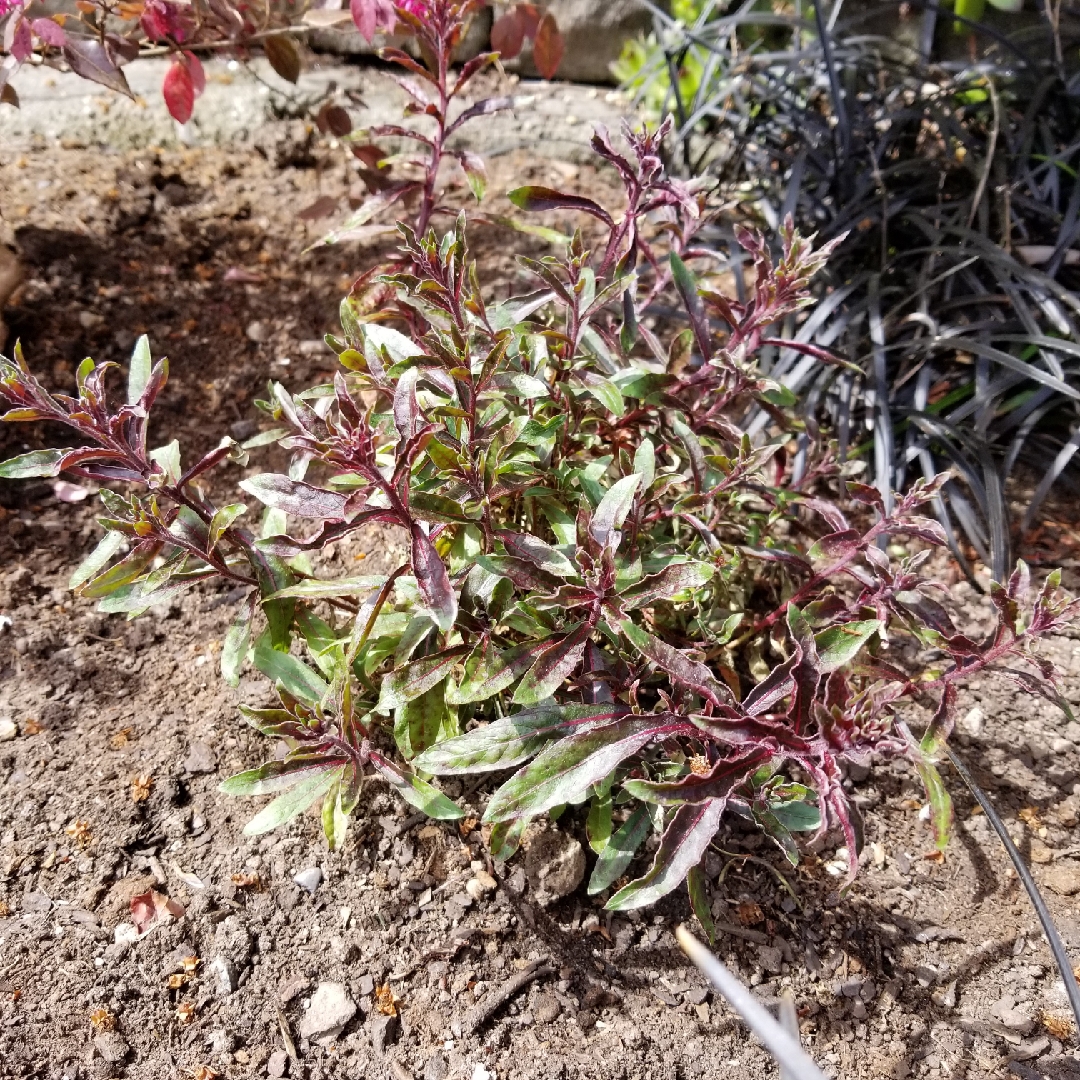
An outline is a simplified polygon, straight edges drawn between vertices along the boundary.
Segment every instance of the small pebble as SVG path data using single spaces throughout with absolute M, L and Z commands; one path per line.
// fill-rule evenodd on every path
M 7 742 L 15 739 L 18 733 L 16 724 L 11 719 L 0 719 L 0 742 Z
M 323 881 L 323 875 L 321 870 L 317 867 L 311 867 L 302 870 L 293 876 L 293 881 L 310 894 L 314 895 Z

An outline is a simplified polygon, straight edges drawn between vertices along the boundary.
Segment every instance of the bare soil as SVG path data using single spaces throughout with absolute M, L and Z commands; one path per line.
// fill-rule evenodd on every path
M 252 675 L 233 693 L 216 676 L 217 655 L 235 597 L 209 588 L 132 623 L 103 616 L 65 590 L 68 573 L 97 539 L 92 500 L 69 506 L 46 483 L 0 487 L 0 721 L 14 721 L 16 736 L 0 744 L 0 1078 L 347 1077 L 445 1079 L 760 1080 L 776 1068 L 678 951 L 671 929 L 691 916 L 683 893 L 644 913 L 611 917 L 583 891 L 542 909 L 517 862 L 491 867 L 480 830 L 421 821 L 375 785 L 341 853 L 327 853 L 315 814 L 261 839 L 240 834 L 255 807 L 217 793 L 222 778 L 265 759 L 272 748 L 238 720 L 237 703 L 265 701 L 266 684 Z M 101 152 L 39 148 L 0 163 L 0 207 L 27 268 L 27 282 L 4 315 L 34 365 L 61 386 L 84 354 L 123 362 L 143 330 L 174 363 L 156 435 L 180 438 L 189 457 L 215 443 L 224 429 L 249 434 L 260 423 L 251 403 L 272 376 L 298 388 L 332 369 L 319 338 L 335 328 L 337 300 L 381 248 L 352 244 L 301 254 L 321 228 L 296 220 L 297 210 L 354 182 L 328 150 L 286 124 L 274 148 Z M 993 834 L 952 775 L 958 827 L 944 859 L 934 859 L 919 781 L 907 764 L 891 762 L 848 779 L 867 824 L 861 875 L 845 893 L 828 844 L 792 871 L 761 837 L 727 825 L 709 867 L 719 954 L 766 1001 L 793 994 L 807 1045 L 829 1076 L 856 1078 L 1080 1077 L 1064 996 L 1030 906 Z M 1047 704 L 988 681 L 966 694 L 958 743 L 1034 865 L 1067 944 L 1080 954 L 1080 724 L 1068 724 Z M 588 167 L 513 154 L 494 160 L 492 191 L 529 179 L 604 197 L 612 181 Z M 185 915 L 131 942 L 131 899 L 153 888 L 183 905 Z M 357 1011 L 325 1046 L 302 1036 L 326 998 L 319 985 L 336 983 Z M 507 235 L 487 226 L 472 233 L 493 281 L 512 288 L 515 270 Z M 1071 637 L 1045 647 L 1065 673 L 1065 696 L 1080 704 L 1080 656 Z M 378 532 L 338 556 L 376 567 L 394 555 L 394 538 Z M 0 453 L 46 444 L 60 433 L 27 428 L 0 433 Z M 973 631 L 984 615 L 973 591 L 958 582 L 951 595 Z M 478 820 L 491 788 L 447 785 Z M 495 889 L 465 891 L 480 870 L 494 873 Z M 567 817 L 558 828 L 581 837 L 581 822 Z M 516 978 L 521 989 L 488 1010 Z

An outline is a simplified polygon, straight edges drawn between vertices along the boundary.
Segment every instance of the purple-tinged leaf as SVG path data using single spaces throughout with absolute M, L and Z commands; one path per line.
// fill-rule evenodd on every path
M 623 787 L 627 793 L 644 802 L 663 805 L 678 805 L 716 799 L 727 800 L 737 786 L 745 781 L 776 756 L 776 752 L 765 749 L 754 749 L 740 757 L 718 761 L 710 771 L 700 774 L 692 772 L 674 781 L 657 782 L 633 779 L 624 782 Z
M 423 423 L 416 395 L 416 387 L 420 374 L 419 367 L 410 367 L 398 379 L 393 401 L 393 412 L 395 426 L 402 440 L 399 444 L 399 448 L 416 435 Z
M 524 186 L 510 191 L 507 196 L 518 208 L 528 212 L 537 212 L 562 209 L 581 211 L 597 218 L 613 229 L 614 223 L 606 210 L 593 200 L 541 186 Z
M 464 125 L 475 119 L 511 109 L 514 107 L 514 100 L 511 96 L 486 99 L 476 103 L 462 112 L 449 126 L 447 132 L 448 136 Z
M 882 527 L 883 531 L 890 534 L 896 533 L 915 537 L 935 546 L 945 546 L 947 542 L 947 537 L 943 528 L 940 523 L 932 519 L 920 516 L 897 517 L 884 523 Z
M 162 549 L 161 541 L 149 540 L 138 544 L 122 559 L 100 574 L 79 586 L 79 594 L 88 598 L 99 599 L 107 596 L 138 579 L 150 566 Z
M 848 481 L 846 486 L 848 495 L 857 502 L 872 506 L 883 515 L 885 514 L 885 503 L 880 491 L 875 486 Z
M 544 571 L 565 578 L 578 576 L 579 571 L 576 565 L 562 553 L 544 541 L 530 535 L 499 530 L 495 535 L 503 545 L 508 554 L 528 561 Z
M 554 694 L 579 665 L 591 633 L 591 626 L 586 623 L 573 628 L 562 638 L 556 641 L 542 652 L 518 685 L 513 698 L 514 703 L 529 706 L 538 704 Z
M 808 574 L 813 572 L 812 566 L 800 555 L 778 548 L 752 548 L 743 546 L 738 549 L 747 556 L 765 561 L 781 562 L 799 572 Z
M 337 521 L 343 518 L 348 499 L 346 495 L 317 488 L 305 482 L 291 479 L 286 475 L 266 473 L 253 476 L 240 481 L 240 487 L 265 505 L 296 517 L 319 520 Z
M 68 589 L 76 590 L 102 572 L 107 565 L 123 546 L 126 538 L 120 533 L 113 531 L 107 531 L 101 541 L 72 574 L 68 583 Z
M 448 798 L 434 787 L 411 772 L 401 768 L 389 761 L 380 754 L 373 752 L 370 756 L 371 763 L 382 776 L 398 793 L 406 802 L 415 807 L 431 818 L 438 820 L 456 820 L 464 817 L 464 812 Z
M 697 282 L 678 254 L 671 252 L 670 261 L 674 282 L 688 313 L 698 350 L 706 364 L 712 359 L 712 344 L 708 317 L 698 290 Z
M 426 773 L 449 775 L 499 771 L 518 766 L 533 757 L 553 738 L 573 731 L 602 725 L 627 713 L 627 707 L 620 705 L 549 705 L 516 713 L 434 746 L 418 758 L 414 765 Z
M 630 816 L 610 838 L 599 856 L 588 884 L 588 894 L 591 896 L 601 892 L 622 877 L 638 849 L 652 830 L 652 818 L 648 807 L 639 804 L 635 807 Z
M 489 644 L 486 651 L 470 674 L 455 691 L 448 693 L 447 700 L 452 705 L 469 704 L 485 700 L 509 688 L 533 665 L 537 658 L 551 643 L 551 638 L 528 641 L 502 653 L 496 653 Z
M 492 858 L 497 862 L 503 863 L 510 859 L 519 849 L 530 819 L 525 817 L 498 823 L 491 827 L 489 842 L 489 848 Z
M 247 724 L 262 734 L 272 738 L 280 738 L 300 740 L 311 738 L 312 730 L 293 714 L 284 709 L 254 709 L 241 704 L 240 713 Z M 286 760 L 293 761 L 295 757 L 291 756 Z
M 457 618 L 458 602 L 445 566 L 430 539 L 419 524 L 414 522 L 411 529 L 412 539 L 411 563 L 421 597 L 428 612 L 441 631 L 447 632 L 452 628 Z
M 799 504 L 820 515 L 835 531 L 840 532 L 847 531 L 851 527 L 838 506 L 823 499 L 815 498 L 802 498 Z
M 495 822 L 524 815 L 533 816 L 560 804 L 581 801 L 590 786 L 606 778 L 615 767 L 653 741 L 661 741 L 670 735 L 691 727 L 684 719 L 668 715 L 630 716 L 568 736 L 545 748 L 535 760 L 500 787 L 489 803 L 484 821 Z
M 700 588 L 708 583 L 714 576 L 714 569 L 710 564 L 698 561 L 671 564 L 657 573 L 646 577 L 619 593 L 619 598 L 626 611 L 642 607 L 659 599 L 669 599 L 687 590 Z
M 794 654 L 771 671 L 765 679 L 751 690 L 742 703 L 742 708 L 748 715 L 753 716 L 764 714 L 786 697 L 791 694 L 795 686 L 793 671 L 800 658 Z
M 565 49 L 564 39 L 551 12 L 546 12 L 541 19 L 535 35 L 533 47 L 533 60 L 539 72 L 546 80 L 554 79 L 562 60 Z
M 60 465 L 67 452 L 61 449 L 50 449 L 30 452 L 0 463 L 0 479 L 22 479 L 58 476 L 60 471 Z
M 427 693 L 448 677 L 456 663 L 469 651 L 467 646 L 461 645 L 414 661 L 391 671 L 382 679 L 380 699 L 377 708 L 379 712 L 386 714 Z
M 692 660 L 678 650 L 650 634 L 627 619 L 619 623 L 619 629 L 643 656 L 657 665 L 675 683 L 686 687 L 703 696 L 715 706 L 734 706 L 734 699 L 729 688 L 719 680 L 705 664 Z
M 823 674 L 827 674 L 850 663 L 861 649 L 873 635 L 884 629 L 884 623 L 880 620 L 867 620 L 841 624 L 827 629 L 815 635 L 820 670 Z
M 621 535 L 620 530 L 633 505 L 636 494 L 641 482 L 641 474 L 634 473 L 619 480 L 606 493 L 594 512 L 589 527 L 593 539 L 603 547 L 610 546 L 613 550 L 617 548 Z
M 512 556 L 488 556 L 478 555 L 475 559 L 476 564 L 482 567 L 490 573 L 500 577 L 506 577 L 518 588 L 548 595 L 555 593 L 564 583 L 563 579 L 554 575 L 523 559 Z
M 859 549 L 861 537 L 857 531 L 849 529 L 828 534 L 817 541 L 807 553 L 807 557 L 815 564 L 831 564 L 853 556 Z
M 728 800 L 721 798 L 701 803 L 683 805 L 673 816 L 665 832 L 651 868 L 644 876 L 620 889 L 607 903 L 607 910 L 630 910 L 653 904 L 680 885 L 691 869 L 699 863 L 716 833 Z
M 35 36 L 46 45 L 56 48 L 62 48 L 67 42 L 67 37 L 63 29 L 52 18 L 34 18 L 30 24 Z
M 63 49 L 64 58 L 75 73 L 81 77 L 100 84 L 125 95 L 134 98 L 124 74 L 116 65 L 107 49 L 96 38 L 69 38 Z

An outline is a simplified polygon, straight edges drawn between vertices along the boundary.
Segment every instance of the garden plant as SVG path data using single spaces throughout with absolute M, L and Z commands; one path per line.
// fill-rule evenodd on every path
M 592 147 L 622 180 L 625 203 L 607 208 L 582 195 L 526 185 L 508 193 L 522 213 L 580 214 L 582 226 L 544 257 L 520 259 L 536 284 L 528 294 L 496 298 L 468 249 L 466 214 L 446 206 L 437 184 L 450 130 L 501 105 L 481 102 L 451 119 L 458 90 L 495 55 L 484 54 L 455 73 L 449 61 L 474 4 L 460 0 L 413 0 L 393 5 L 393 18 L 415 35 L 422 60 L 391 50 L 416 112 L 430 116 L 434 134 L 401 129 L 420 146 L 413 179 L 368 205 L 368 215 L 411 204 L 396 260 L 363 271 L 341 306 L 342 334 L 326 339 L 341 363 L 333 381 L 295 394 L 274 382 L 261 406 L 274 425 L 242 446 L 229 438 L 198 461 L 185 461 L 178 443 L 149 446 L 148 419 L 169 372 L 142 338 L 132 356 L 122 401 L 115 401 L 113 365 L 82 361 L 74 395 L 52 393 L 33 375 L 18 346 L 0 365 L 6 422 L 61 423 L 76 435 L 72 446 L 24 454 L 0 465 L 4 479 L 69 476 L 101 485 L 103 540 L 72 577 L 72 587 L 106 611 L 131 617 L 216 577 L 247 591 L 221 651 L 222 677 L 234 684 L 249 663 L 275 684 L 277 707 L 242 709 L 246 721 L 290 752 L 226 780 L 223 790 L 237 796 L 274 796 L 247 825 L 249 834 L 273 830 L 320 801 L 328 844 L 340 848 L 365 784 L 381 780 L 434 819 L 463 815 L 434 778 L 478 772 L 500 776 L 485 810 L 494 857 L 511 858 L 532 820 L 579 806 L 596 860 L 588 887 L 616 910 L 650 905 L 686 881 L 697 918 L 711 929 L 701 864 L 725 814 L 755 823 L 797 864 L 800 833 L 842 832 L 853 877 L 861 843 L 859 817 L 843 785 L 845 767 L 877 755 L 912 759 L 927 788 L 939 844 L 946 840 L 951 803 L 935 764 L 946 748 L 959 686 L 990 670 L 1058 703 L 1053 670 L 1036 652 L 1039 638 L 1057 632 L 1080 611 L 1053 573 L 1036 587 L 1023 563 L 991 588 L 997 626 L 977 641 L 955 626 L 942 603 L 942 526 L 924 512 L 950 478 L 938 474 L 899 493 L 863 482 L 861 465 L 843 462 L 828 432 L 801 420 L 794 393 L 760 369 L 761 351 L 784 344 L 821 370 L 850 371 L 850 365 L 814 343 L 775 338 L 777 327 L 814 318 L 811 284 L 843 239 L 816 246 L 786 221 L 775 244 L 740 225 L 735 237 L 754 269 L 742 300 L 723 293 L 715 255 L 697 242 L 710 211 L 703 187 L 668 177 L 660 153 L 670 128 L 595 134 Z M 321 552 L 375 523 L 402 536 L 409 556 L 385 578 L 326 577 Z M 243 470 L 236 501 L 210 501 L 210 471 Z M 249 457 L 272 443 L 289 455 L 287 472 L 248 471 Z M 655 832 L 652 862 L 631 880 L 631 864 Z M 917 706 L 928 719 L 919 738 L 909 728 Z

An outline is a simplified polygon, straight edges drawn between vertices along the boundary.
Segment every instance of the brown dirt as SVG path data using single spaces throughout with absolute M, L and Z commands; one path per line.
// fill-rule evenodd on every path
M 265 700 L 266 684 L 251 676 L 233 693 L 216 677 L 216 658 L 234 597 L 209 588 L 130 624 L 100 615 L 64 590 L 69 571 L 96 539 L 91 504 L 63 505 L 47 483 L 0 488 L 0 658 L 0 719 L 16 722 L 18 735 L 0 748 L 0 1077 L 372 1077 L 468 1080 L 571 1077 L 637 1080 L 754 1079 L 776 1075 L 766 1055 L 681 957 L 670 931 L 690 914 L 682 893 L 643 913 L 611 918 L 582 892 L 540 910 L 515 862 L 497 872 L 498 888 L 475 900 L 463 886 L 487 862 L 481 833 L 418 821 L 375 786 L 341 853 L 327 854 L 315 815 L 261 839 L 240 835 L 254 807 L 217 793 L 221 779 L 266 757 L 271 748 L 237 720 L 236 703 Z M 28 266 L 28 283 L 6 316 L 34 364 L 63 384 L 83 354 L 122 362 L 144 328 L 174 360 L 156 434 L 179 437 L 190 455 L 215 443 L 222 429 L 258 422 L 250 404 L 270 374 L 298 387 L 329 371 L 328 354 L 309 344 L 334 327 L 337 298 L 377 250 L 353 245 L 299 255 L 318 230 L 295 221 L 295 210 L 346 184 L 335 164 L 215 150 L 140 155 L 48 150 L 0 167 L 0 206 Z M 841 896 L 831 848 L 810 855 L 790 880 L 794 897 L 777 883 L 783 860 L 759 837 L 728 825 L 709 868 L 721 957 L 767 1001 L 793 993 L 807 1044 L 829 1075 L 849 1078 L 1078 1076 L 1072 1037 L 1042 1018 L 1066 1015 L 1065 1001 L 1031 909 L 994 837 L 952 775 L 959 825 L 944 861 L 933 860 L 920 783 L 906 763 L 879 764 L 849 781 L 867 822 L 867 845 L 860 879 Z M 965 697 L 960 745 L 1034 863 L 1067 944 L 1080 951 L 1079 889 L 1080 725 L 1066 723 L 1047 705 L 988 682 Z M 330 1046 L 316 1046 L 298 1034 L 317 985 L 341 983 L 359 1011 Z M 609 182 L 590 170 L 503 157 L 494 164 L 493 191 L 525 175 L 592 193 Z M 125 935 L 132 898 L 151 887 L 185 905 L 186 915 L 131 944 Z M 536 959 L 552 967 L 471 1033 L 470 1011 Z M 478 229 L 474 238 L 494 276 L 509 282 L 514 272 L 505 235 Z M 1045 650 L 1066 671 L 1065 694 L 1080 703 L 1080 662 L 1073 639 L 1056 639 Z M 0 435 L 0 450 L 12 453 L 58 433 L 25 429 Z M 341 558 L 388 559 L 392 541 L 380 533 Z M 376 989 L 387 984 L 400 1000 L 398 1024 L 379 1013 Z M 448 786 L 478 818 L 490 789 Z M 319 866 L 324 879 L 312 896 L 298 888 L 292 875 Z M 169 988 L 186 954 L 202 961 L 184 986 Z M 981 610 L 963 583 L 952 594 L 974 623 Z M 224 282 L 234 265 L 262 275 L 258 284 Z M 152 777 L 145 801 L 135 801 L 134 778 Z M 219 976 L 231 964 L 238 986 L 227 994 Z M 283 1027 L 290 1031 L 297 1058 L 283 1057 Z

